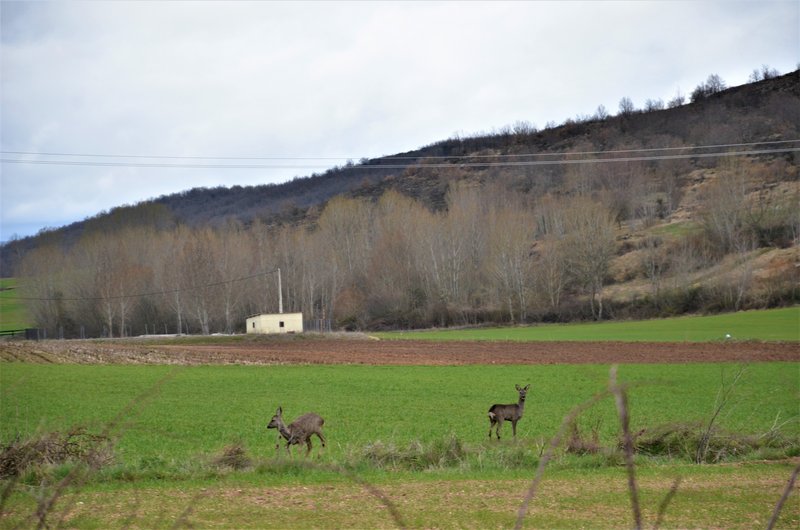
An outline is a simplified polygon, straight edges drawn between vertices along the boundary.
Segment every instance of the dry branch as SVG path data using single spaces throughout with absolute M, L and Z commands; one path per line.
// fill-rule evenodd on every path
M 624 389 L 617 382 L 617 366 L 613 365 L 610 370 L 610 379 L 609 383 L 610 391 L 614 394 L 623 434 L 626 468 L 628 476 L 628 483 L 634 520 L 634 526 L 637 530 L 641 528 L 641 512 L 638 497 L 638 493 L 635 476 L 634 453 L 633 442 L 629 427 L 629 416 L 627 402 L 627 397 Z
M 550 444 L 542 457 L 539 461 L 535 475 L 519 509 L 517 519 L 515 525 L 515 530 L 521 529 L 523 521 L 527 513 L 529 505 L 536 493 L 537 488 L 543 476 L 544 469 L 563 439 L 567 431 L 581 413 L 590 408 L 609 395 L 609 391 L 603 391 L 573 408 L 567 416 L 565 416 L 557 433 L 551 440 Z
M 787 484 L 781 497 L 776 505 L 770 520 L 767 526 L 767 530 L 774 528 L 784 504 L 791 492 L 798 475 L 800 472 L 800 463 L 795 468 Z

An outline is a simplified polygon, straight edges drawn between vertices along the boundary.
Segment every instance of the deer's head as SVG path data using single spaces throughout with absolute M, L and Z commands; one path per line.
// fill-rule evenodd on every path
M 526 385 L 525 387 L 521 387 L 517 384 L 515 387 L 519 394 L 520 400 L 524 402 L 528 391 L 530 387 L 530 384 Z
M 272 428 L 279 429 L 281 424 L 283 423 L 282 416 L 282 408 L 278 407 L 275 415 L 271 419 L 267 426 L 268 429 Z

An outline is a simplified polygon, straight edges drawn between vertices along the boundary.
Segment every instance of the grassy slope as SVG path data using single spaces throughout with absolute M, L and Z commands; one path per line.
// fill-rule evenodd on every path
M 416 332 L 386 332 L 373 334 L 383 339 L 454 340 L 562 341 L 610 341 L 697 342 L 720 341 L 728 334 L 735 340 L 800 341 L 800 306 L 760 311 L 747 311 L 709 316 L 689 316 L 655 320 L 570 324 L 557 324 L 517 327 L 422 331 Z
M 16 288 L 16 280 L 12 278 L 0 278 L 0 331 L 22 329 L 29 327 L 30 319 L 24 306 L 23 302 L 16 299 L 17 293 Z

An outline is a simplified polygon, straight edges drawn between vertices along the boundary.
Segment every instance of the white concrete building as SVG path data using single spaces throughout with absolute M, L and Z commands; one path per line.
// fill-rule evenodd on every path
M 280 313 L 278 314 L 265 314 L 255 315 L 247 318 L 246 323 L 247 333 L 273 334 L 274 333 L 299 333 L 303 332 L 303 313 Z

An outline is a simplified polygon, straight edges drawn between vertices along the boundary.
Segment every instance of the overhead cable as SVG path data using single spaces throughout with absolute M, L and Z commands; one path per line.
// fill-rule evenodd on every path
M 737 151 L 721 151 L 710 153 L 692 153 L 665 155 L 652 155 L 636 157 L 586 158 L 555 160 L 495 161 L 458 162 L 446 163 L 440 162 L 426 163 L 423 159 L 415 164 L 363 164 L 348 166 L 339 169 L 355 170 L 404 169 L 413 166 L 424 168 L 485 167 L 513 167 L 608 163 L 630 162 L 721 157 L 747 156 L 788 153 L 800 151 L 800 147 L 791 147 L 787 148 L 745 150 Z M 0 163 L 15 164 L 105 167 L 156 168 L 199 169 L 331 169 L 330 166 L 322 166 L 306 164 L 292 165 L 260 164 L 202 164 L 129 162 L 54 160 L 27 160 L 2 158 Z M 578 153 L 563 153 L 562 156 L 574 156 Z M 502 158 L 493 155 L 488 158 Z
M 342 160 L 346 161 L 359 160 L 367 160 L 371 162 L 378 162 L 382 160 L 404 160 L 437 159 L 455 160 L 465 158 L 471 159 L 480 158 L 509 158 L 571 156 L 655 152 L 664 151 L 677 151 L 711 149 L 719 149 L 800 143 L 800 138 L 790 140 L 774 140 L 757 142 L 679 146 L 587 151 L 566 151 L 527 153 L 497 154 L 443 155 L 388 156 L 372 158 L 362 157 L 285 156 L 188 156 L 166 155 L 140 155 L 56 152 L 12 151 L 0 151 L 4 155 L 35 156 L 54 156 L 96 158 L 162 159 L 163 160 L 273 160 L 277 161 L 284 160 L 298 161 L 307 160 Z M 2 159 L 6 162 L 34 163 L 27 159 Z

